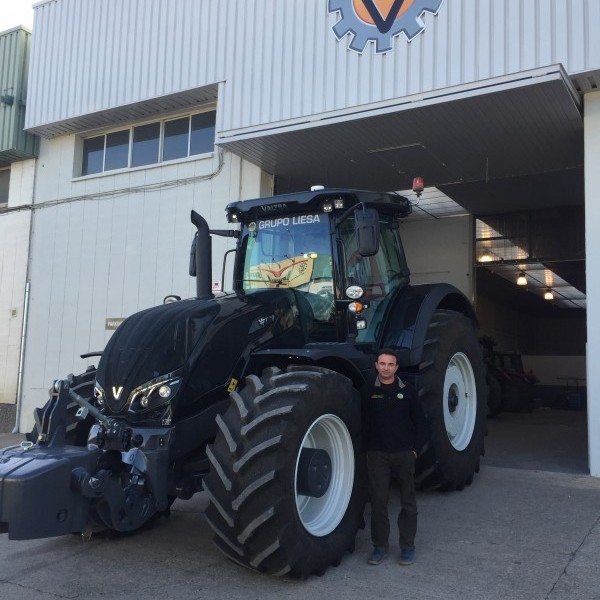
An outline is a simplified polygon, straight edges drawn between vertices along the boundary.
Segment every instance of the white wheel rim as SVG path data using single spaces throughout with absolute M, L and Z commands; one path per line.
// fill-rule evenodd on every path
M 464 450 L 471 441 L 476 419 L 477 405 L 477 393 L 473 369 L 467 355 L 459 352 L 452 357 L 447 366 L 444 382 L 443 402 L 445 426 L 449 440 L 454 448 L 459 451 Z
M 294 483 L 294 489 L 297 512 L 304 528 L 311 534 L 318 537 L 328 535 L 338 526 L 346 512 L 352 494 L 354 475 L 354 451 L 351 436 L 344 422 L 337 416 L 330 414 L 321 416 L 312 423 L 302 441 L 296 460 Z M 319 498 L 299 494 L 297 490 L 297 479 L 301 448 L 311 448 L 325 450 L 331 459 L 332 471 L 329 487 L 323 496 Z

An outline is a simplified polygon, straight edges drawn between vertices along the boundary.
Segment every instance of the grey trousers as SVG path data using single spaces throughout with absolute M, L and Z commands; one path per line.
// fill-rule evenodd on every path
M 417 527 L 417 509 L 414 480 L 415 460 L 414 454 L 410 451 L 391 453 L 375 451 L 368 451 L 367 456 L 369 477 L 371 490 L 371 537 L 374 546 L 387 549 L 389 545 L 390 522 L 388 516 L 388 506 L 390 487 L 392 477 L 397 478 L 400 486 L 401 509 L 398 517 L 399 541 L 400 549 L 413 548 Z

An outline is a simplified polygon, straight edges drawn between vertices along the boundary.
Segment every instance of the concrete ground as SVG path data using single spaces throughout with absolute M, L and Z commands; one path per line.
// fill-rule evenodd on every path
M 329 569 L 324 576 L 301 581 L 268 577 L 248 572 L 225 559 L 211 543 L 211 531 L 202 516 L 207 501 L 203 493 L 188 502 L 176 501 L 170 518 L 160 520 L 152 529 L 120 539 L 94 539 L 87 543 L 75 536 L 19 542 L 0 536 L 0 599 L 5 600 L 28 600 L 64 598 L 169 600 L 182 598 L 205 599 L 299 599 L 327 597 L 428 600 L 472 599 L 581 600 L 600 599 L 600 480 L 586 475 L 585 413 L 544 410 L 525 415 L 503 414 L 488 423 L 487 453 L 473 484 L 460 493 L 419 493 L 419 526 L 416 562 L 408 568 L 397 565 L 397 548 L 379 567 L 365 564 L 371 548 L 368 526 L 358 534 L 355 554 L 347 555 L 339 567 Z M 20 441 L 21 436 L 0 435 L 0 446 Z M 396 496 L 391 503 L 392 514 L 399 508 Z
M 16 409 L 16 404 L 8 404 L 0 403 L 0 434 L 7 433 L 13 431 L 15 425 Z

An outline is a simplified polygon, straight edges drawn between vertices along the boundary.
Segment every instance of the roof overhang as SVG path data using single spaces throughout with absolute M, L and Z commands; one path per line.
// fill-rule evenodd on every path
M 318 119 L 299 119 L 246 129 L 220 132 L 217 139 L 219 145 L 247 159 L 277 177 L 280 191 L 308 189 L 311 184 L 379 190 L 397 190 L 410 188 L 413 176 L 423 176 L 427 185 L 436 186 L 467 182 L 484 181 L 573 168 L 583 164 L 583 126 L 580 97 L 561 65 L 543 68 L 366 106 L 320 115 Z
M 27 131 L 48 138 L 102 128 L 113 128 L 123 124 L 128 125 L 132 122 L 152 118 L 156 116 L 162 117 L 167 113 L 196 108 L 200 105 L 216 102 L 218 95 L 218 83 L 182 91 L 88 114 L 78 116 L 58 122 L 49 123 L 35 127 L 28 128 Z

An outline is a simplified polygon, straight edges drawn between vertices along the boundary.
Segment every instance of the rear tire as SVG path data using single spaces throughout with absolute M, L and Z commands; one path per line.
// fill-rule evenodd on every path
M 275 575 L 289 575 L 304 578 L 312 574 L 322 574 L 331 565 L 338 565 L 346 551 L 353 551 L 357 529 L 364 525 L 363 512 L 366 499 L 366 471 L 360 445 L 360 396 L 346 377 L 324 368 L 305 366 L 291 366 L 284 372 L 276 368 L 267 369 L 261 378 L 251 374 L 240 393 L 233 392 L 231 406 L 223 416 L 217 418 L 219 432 L 214 443 L 207 451 L 212 468 L 203 485 L 210 501 L 205 515 L 214 532 L 216 545 L 228 558 L 250 569 Z M 311 479 L 305 464 L 305 456 L 324 452 L 329 456 L 330 464 L 319 473 L 329 473 L 319 493 L 324 492 L 321 497 L 306 492 L 300 473 Z M 323 480 L 313 481 L 312 485 L 320 486 Z
M 478 472 L 480 457 L 484 452 L 484 439 L 486 432 L 487 398 L 486 371 L 474 326 L 468 318 L 454 311 L 438 310 L 433 313 L 429 328 L 419 375 L 419 395 L 429 422 L 430 438 L 416 464 L 416 482 L 423 489 L 460 490 L 471 483 L 474 473 Z
M 488 404 L 488 417 L 493 417 L 499 414 L 502 410 L 503 397 L 502 386 L 497 377 L 493 374 L 488 372 L 487 381 L 489 389 Z

